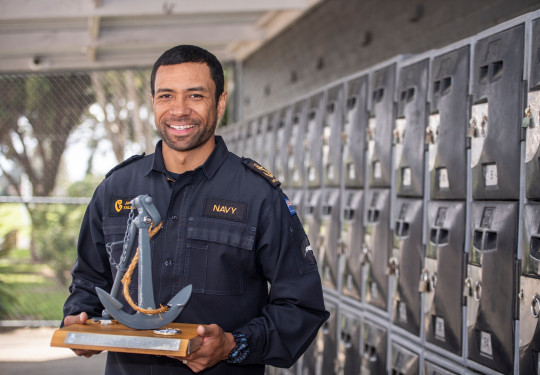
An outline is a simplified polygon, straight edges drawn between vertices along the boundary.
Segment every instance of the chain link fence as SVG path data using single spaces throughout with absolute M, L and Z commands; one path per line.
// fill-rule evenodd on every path
M 71 269 L 76 259 L 76 244 L 80 225 L 89 197 L 106 172 L 120 161 L 133 154 L 153 152 L 156 139 L 150 95 L 149 70 L 124 70 L 120 71 L 100 71 L 83 73 L 4 75 L 0 76 L 0 323 L 6 325 L 13 321 L 59 321 L 62 317 L 62 306 L 67 296 Z

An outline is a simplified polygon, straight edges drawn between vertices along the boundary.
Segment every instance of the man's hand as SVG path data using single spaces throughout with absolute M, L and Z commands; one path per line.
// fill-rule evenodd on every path
M 196 373 L 213 366 L 219 362 L 228 359 L 229 354 L 236 345 L 232 334 L 228 332 L 224 332 L 219 326 L 215 324 L 204 326 L 198 326 L 197 331 L 198 335 L 203 338 L 202 346 L 196 351 L 185 357 L 172 357 L 183 361 L 192 371 Z
M 87 313 L 83 312 L 78 315 L 74 315 L 66 316 L 64 320 L 64 327 L 66 327 L 75 324 L 84 324 L 88 319 Z M 95 354 L 101 353 L 101 351 L 94 350 L 76 349 L 71 350 L 78 356 L 83 356 L 87 358 L 91 357 Z

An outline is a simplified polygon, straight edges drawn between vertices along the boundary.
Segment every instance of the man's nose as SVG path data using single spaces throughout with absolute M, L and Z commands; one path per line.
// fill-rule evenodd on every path
M 183 98 L 176 98 L 169 108 L 169 112 L 173 115 L 179 117 L 185 116 L 189 116 L 191 113 L 191 109 L 189 105 L 189 102 Z

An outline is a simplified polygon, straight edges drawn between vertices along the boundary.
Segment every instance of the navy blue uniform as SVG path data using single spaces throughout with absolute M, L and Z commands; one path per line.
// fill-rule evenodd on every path
M 149 194 L 162 217 L 163 227 L 151 240 L 153 285 L 156 305 L 165 304 L 184 287 L 192 283 L 193 291 L 190 301 L 175 322 L 206 324 L 216 323 L 227 332 L 240 332 L 248 339 L 250 354 L 239 366 L 222 362 L 203 373 L 208 374 L 264 374 L 264 364 L 282 367 L 290 367 L 305 350 L 328 315 L 324 305 L 319 273 L 307 238 L 296 213 L 274 179 L 263 169 L 259 172 L 255 163 L 230 153 L 220 137 L 216 137 L 216 147 L 206 162 L 195 170 L 173 177 L 165 170 L 160 141 L 153 154 L 133 160 L 110 173 L 97 188 L 84 216 L 78 244 L 78 258 L 74 268 L 70 295 L 64 307 L 64 316 L 86 312 L 91 316 L 100 316 L 103 308 L 95 292 L 96 286 L 107 291 L 111 289 L 116 270 L 109 262 L 105 244 L 123 240 L 130 210 L 129 201 L 139 195 Z M 186 374 L 192 371 L 181 362 L 167 357 L 108 352 L 106 374 Z M 122 245 L 111 249 L 114 260 L 119 261 Z M 127 312 L 133 313 L 120 292 L 119 298 Z M 137 286 L 137 272 L 134 272 L 130 288 Z M 133 289 L 133 300 L 138 300 Z

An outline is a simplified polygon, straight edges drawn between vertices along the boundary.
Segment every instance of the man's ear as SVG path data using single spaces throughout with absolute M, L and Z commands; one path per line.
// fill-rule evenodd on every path
M 218 118 L 220 118 L 224 115 L 226 107 L 227 96 L 227 92 L 225 91 L 223 91 L 223 92 L 219 98 L 218 100 L 217 107 L 217 112 Z

